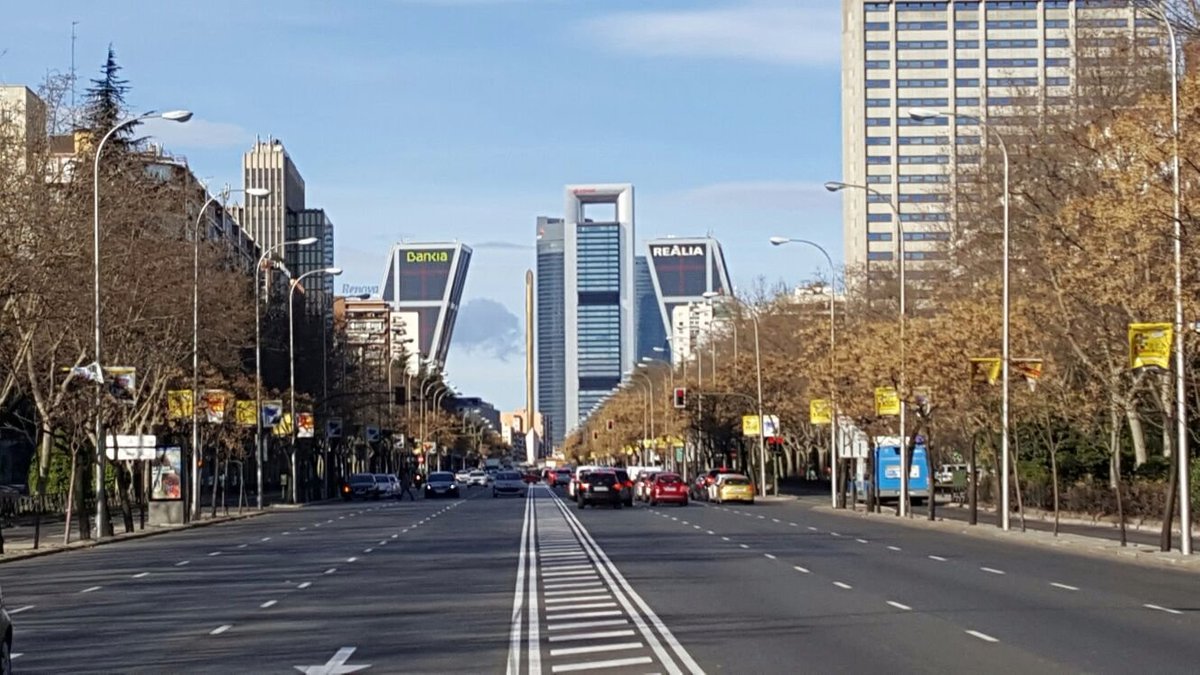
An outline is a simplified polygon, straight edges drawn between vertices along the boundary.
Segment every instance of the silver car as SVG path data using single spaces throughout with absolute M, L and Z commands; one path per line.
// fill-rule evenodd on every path
M 11 619 L 4 605 L 2 590 L 0 592 L 0 634 L 2 641 L 0 644 L 0 672 L 6 675 L 12 672 L 13 638 L 13 627 Z
M 497 473 L 494 479 L 492 487 L 492 497 L 495 498 L 501 495 L 513 495 L 525 497 L 527 493 L 527 486 L 520 473 L 513 471 L 502 471 Z

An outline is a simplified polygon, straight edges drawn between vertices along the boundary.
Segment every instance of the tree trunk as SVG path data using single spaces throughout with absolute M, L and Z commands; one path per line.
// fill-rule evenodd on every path
M 1125 406 L 1125 413 L 1131 434 L 1135 457 L 1135 467 L 1143 465 L 1147 460 L 1147 454 L 1144 429 L 1139 415 L 1136 409 L 1131 405 Z M 1169 429 L 1165 433 L 1169 433 Z
M 1058 537 L 1059 531 L 1060 509 L 1059 483 L 1056 458 L 1057 450 L 1057 445 L 1052 445 L 1050 449 L 1050 455 L 1052 478 L 1052 484 L 1054 523 L 1053 534 Z
M 134 532 L 134 525 L 131 498 L 132 481 L 126 466 L 119 463 L 114 463 L 114 467 L 116 475 L 118 492 L 121 496 L 121 507 L 124 527 L 126 533 Z
M 53 432 L 44 424 L 40 430 L 41 437 L 38 455 L 38 474 L 34 492 L 44 505 L 45 494 L 53 446 Z M 33 548 L 37 549 L 40 545 L 41 523 L 44 509 L 38 507 L 35 511 L 35 523 Z M 65 522 L 68 531 L 70 521 L 69 514 Z
M 978 434 L 973 434 L 968 459 L 968 477 L 969 525 L 977 525 L 978 519 L 978 483 L 977 458 Z
M 1120 450 L 1119 437 L 1120 433 L 1119 418 L 1119 412 L 1114 403 L 1111 407 L 1110 452 L 1110 473 L 1112 477 L 1118 515 L 1121 547 L 1127 546 L 1127 534 L 1123 508 L 1120 468 Z
M 217 516 L 218 503 L 218 489 L 220 470 L 220 452 L 219 448 L 214 448 L 214 459 L 212 467 L 212 477 L 213 483 L 211 493 L 211 517 L 214 518 Z
M 1013 486 L 1015 491 L 1018 513 L 1021 525 L 1021 531 L 1025 533 L 1026 529 L 1025 513 L 1023 507 L 1023 496 L 1021 485 L 1019 467 L 1019 450 L 1020 438 L 1019 434 L 1012 434 L 1012 442 L 1010 446 L 1011 454 L 1011 466 Z

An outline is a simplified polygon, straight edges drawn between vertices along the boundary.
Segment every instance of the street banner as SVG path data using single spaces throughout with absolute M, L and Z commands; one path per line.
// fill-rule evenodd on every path
M 120 401 L 129 403 L 133 402 L 136 391 L 136 367 L 113 366 L 104 368 L 110 394 Z
M 973 382 L 994 385 L 998 380 L 1001 374 L 1002 364 L 1000 358 L 984 357 L 974 357 L 969 359 L 971 370 L 971 378 Z
M 266 427 L 272 427 L 282 422 L 283 412 L 282 400 L 270 400 L 268 401 L 263 401 L 261 407 L 262 424 Z
M 832 408 L 829 399 L 812 399 L 810 402 L 810 423 L 816 425 L 832 424 Z
M 326 437 L 331 439 L 334 438 L 342 438 L 343 434 L 343 420 L 339 417 L 328 418 L 326 425 Z
M 377 442 L 381 439 L 380 427 L 373 425 L 367 425 L 365 428 L 365 438 L 368 443 Z
M 75 378 L 90 382 L 104 383 L 104 376 L 97 364 L 94 362 L 85 366 L 76 366 L 68 369 L 64 368 L 64 370 L 68 370 L 71 378 Z
M 1169 364 L 1173 333 L 1173 326 L 1168 323 L 1137 323 L 1129 325 L 1128 333 L 1129 339 L 1130 369 L 1149 367 L 1164 369 L 1169 369 Z
M 283 413 L 280 417 L 279 421 L 272 427 L 272 435 L 278 437 L 286 437 L 292 435 L 292 418 L 290 413 Z
M 223 424 L 226 410 L 230 398 L 225 390 L 212 389 L 203 391 L 202 400 L 206 415 L 207 422 L 214 424 Z
M 237 400 L 235 403 L 235 416 L 237 424 L 241 426 L 253 427 L 257 425 L 257 420 L 255 414 L 255 401 L 249 400 Z
M 756 437 L 761 434 L 767 437 L 778 437 L 780 430 L 778 417 L 773 415 L 763 415 L 761 422 L 757 415 L 744 415 L 742 418 L 742 430 L 743 436 L 750 437 Z
M 106 454 L 110 460 L 121 461 L 154 460 L 156 456 L 157 437 L 153 434 L 143 435 L 129 435 L 107 434 Z
M 895 388 L 891 386 L 884 386 L 875 388 L 875 407 L 877 416 L 899 416 L 901 409 L 900 398 Z
M 297 438 L 313 438 L 315 430 L 315 422 L 313 414 L 309 412 L 301 412 L 297 414 Z
M 182 496 L 182 454 L 181 447 L 158 448 L 151 469 L 151 476 L 152 477 L 150 500 L 180 500 Z
M 169 390 L 167 393 L 167 416 L 168 420 L 177 420 L 190 419 L 193 413 L 192 394 L 192 390 Z
M 932 403 L 932 395 L 931 388 L 927 387 L 913 387 L 913 396 L 918 410 L 923 414 L 928 415 L 931 409 Z
M 1036 390 L 1036 385 L 1043 373 L 1043 359 L 1023 358 L 1021 359 L 1011 359 L 1011 366 L 1025 379 L 1030 391 Z

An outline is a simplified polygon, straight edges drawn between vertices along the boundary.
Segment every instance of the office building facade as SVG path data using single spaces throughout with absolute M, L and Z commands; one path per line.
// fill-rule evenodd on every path
M 636 350 L 634 262 L 635 236 L 633 186 L 629 184 L 567 185 L 565 192 L 564 244 L 565 404 L 566 416 L 563 432 L 569 435 L 606 396 L 621 385 L 623 374 L 634 367 Z
M 334 266 L 334 226 L 324 209 L 304 209 L 287 212 L 285 235 L 288 242 L 315 236 L 318 240 L 318 244 L 307 246 L 289 246 L 284 249 L 285 264 L 294 277 Z M 334 291 L 334 277 L 327 275 L 312 275 L 303 282 L 305 298 L 304 306 L 307 313 L 329 315 Z
M 243 188 L 260 188 L 269 190 L 269 195 L 259 198 L 248 198 L 239 210 L 240 223 L 251 235 L 263 251 L 267 251 L 284 241 L 289 217 L 289 212 L 293 214 L 305 209 L 305 183 L 293 161 L 280 140 L 269 137 L 266 141 L 256 139 L 255 145 L 243 155 Z
M 1156 20 L 1144 13 L 1135 15 L 1131 3 L 1120 0 L 963 0 L 928 2 L 843 0 L 842 55 L 843 181 L 876 189 L 878 196 L 859 189 L 843 190 L 844 256 L 850 268 L 894 270 L 898 250 L 891 202 L 894 195 L 903 231 L 907 275 L 915 281 L 940 264 L 951 229 L 953 178 L 960 167 L 977 165 L 990 139 L 974 116 L 1002 129 L 1007 116 L 1019 123 L 1055 107 L 1072 104 L 1078 80 L 1080 46 L 1108 48 L 1133 39 L 1140 45 L 1154 45 L 1162 29 Z M 939 110 L 951 115 L 925 121 L 912 120 L 907 111 L 916 107 Z
M 417 353 L 408 353 L 405 367 L 408 373 L 417 374 L 422 358 L 432 367 L 440 370 L 444 367 L 472 255 L 472 248 L 457 242 L 433 242 L 429 243 L 397 243 L 389 252 L 380 290 L 382 299 L 390 305 L 396 319 L 405 323 L 407 334 L 416 336 Z
M 672 335 L 670 357 L 675 366 L 689 358 L 698 340 L 705 338 L 711 326 L 711 311 L 707 322 L 694 316 L 706 302 L 705 293 L 727 295 L 731 293 L 731 283 L 720 242 L 710 236 L 689 238 L 667 238 L 651 240 L 647 244 L 647 260 L 654 291 L 655 303 L 652 308 L 654 320 L 659 322 L 663 335 Z M 663 358 L 661 354 L 651 358 Z
M 553 446 L 561 445 L 566 415 L 566 369 L 565 314 L 566 310 L 564 269 L 565 261 L 565 243 L 564 222 L 562 218 L 539 217 L 536 226 L 535 321 L 536 407 L 548 421 L 544 436 Z
M 649 262 L 647 256 L 635 256 L 636 336 L 636 360 L 640 361 L 645 358 L 664 360 L 669 360 L 669 343 L 662 319 Z M 655 351 L 656 347 L 663 351 Z

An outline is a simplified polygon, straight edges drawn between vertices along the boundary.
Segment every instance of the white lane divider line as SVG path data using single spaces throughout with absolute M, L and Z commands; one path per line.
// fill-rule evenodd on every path
M 814 526 L 808 526 L 808 528 L 807 529 L 811 531 L 818 531 L 818 528 Z
M 283 534 L 281 535 L 287 536 L 291 534 L 291 532 L 289 531 L 285 531 L 281 533 Z
M 398 536 L 398 534 L 392 534 L 390 538 L 392 539 L 396 539 Z M 404 530 L 404 532 L 407 532 L 409 530 Z
M 621 659 L 616 659 L 600 661 L 555 665 L 550 672 L 554 673 L 617 668 L 651 663 L 654 661 L 649 657 L 644 656 Z
M 364 549 L 363 553 L 368 554 L 373 552 L 374 550 L 374 548 L 369 548 L 371 547 Z
M 1057 588 L 1070 591 L 1078 591 L 1080 588 L 1073 586 L 1056 582 L 1051 582 L 1050 585 Z
M 384 540 L 380 540 L 379 544 L 377 545 L 382 546 L 383 546 L 387 544 L 388 542 L 388 540 L 386 539 Z
M 843 582 L 836 581 L 832 584 L 845 590 L 851 590 L 852 586 Z
M 551 649 L 550 654 L 552 657 L 603 652 L 610 651 L 618 651 L 634 649 L 639 649 L 645 646 L 643 642 L 628 642 L 626 643 L 619 643 L 596 645 L 580 647 L 574 647 Z
M 591 609 L 603 609 L 612 607 L 616 607 L 617 603 L 612 600 L 607 602 L 600 602 L 584 603 L 563 607 L 547 608 L 546 612 L 568 612 Z M 553 620 L 558 617 L 548 614 L 548 620 Z
M 789 526 L 794 527 L 798 527 L 798 524 L 794 522 L 789 522 Z
M 700 525 L 693 525 L 693 528 L 698 530 L 701 529 L 702 529 Z
M 304 582 L 300 584 L 299 584 L 297 588 L 302 590 L 305 589 L 309 588 L 312 584 L 312 582 Z
M 182 567 L 187 565 L 190 564 L 190 560 L 185 560 L 179 562 L 174 565 L 177 567 Z
M 577 589 L 561 590 L 547 591 L 543 594 L 548 598 L 556 598 L 561 596 L 582 595 L 599 591 L 603 589 L 590 588 L 592 589 Z M 587 584 L 585 585 L 592 586 L 599 585 L 599 582 Z
M 277 600 L 270 600 L 261 604 L 260 607 L 264 609 L 269 608 L 277 604 Z
M 709 535 L 715 535 L 715 532 L 711 530 L 707 530 L 706 533 Z
M 353 556 L 348 558 L 347 557 L 346 563 L 351 563 L 356 562 L 358 558 Z
M 148 572 L 141 572 L 136 574 L 135 574 L 130 578 L 135 578 L 135 579 L 147 577 L 150 573 Z
M 580 640 L 587 640 L 604 639 L 622 637 L 631 637 L 635 635 L 635 631 L 629 629 L 625 630 L 595 631 L 587 633 L 581 633 L 566 635 L 555 635 L 548 638 L 549 642 L 562 642 Z
M 9 610 L 9 615 L 16 615 L 34 608 L 36 606 L 32 604 Z
M 609 619 L 605 620 L 567 623 L 565 623 L 548 626 L 549 631 L 580 629 L 628 625 L 629 621 L 625 619 Z
M 1177 615 L 1183 614 L 1183 612 L 1172 608 L 1164 607 L 1159 605 L 1146 603 L 1142 606 L 1146 607 L 1146 608 L 1164 612 Z
M 248 547 L 248 544 L 244 543 L 237 546 L 238 549 L 244 549 Z
M 934 555 L 929 555 L 928 557 L 929 559 L 941 562 L 945 562 L 948 560 L 945 558 L 940 556 Z
M 229 630 L 233 626 L 230 624 L 226 624 L 218 627 L 209 632 L 210 635 L 219 635 Z
M 269 537 L 264 537 L 259 541 L 263 542 L 267 542 L 271 540 L 271 537 L 267 536 Z
M 861 538 L 856 538 L 856 542 L 863 544 L 869 544 L 869 541 L 865 539 Z
M 1001 570 L 989 567 L 981 567 L 980 569 L 985 572 L 998 575 L 1004 575 L 1007 573 Z
M 777 523 L 781 523 L 780 519 L 776 518 L 771 518 L 772 522 Z
M 573 581 L 558 583 L 546 584 L 542 587 L 546 590 L 569 589 L 577 589 L 591 587 L 601 586 L 602 582 L 595 578 L 585 581 Z
M 911 611 L 912 607 L 898 602 L 889 600 L 887 604 L 898 609 L 906 611 Z
M 619 616 L 624 613 L 619 610 L 602 610 L 600 611 L 574 612 L 566 614 L 561 614 L 553 617 L 554 620 L 577 619 L 586 619 Z
M 843 536 L 841 534 L 837 532 L 831 531 L 830 534 L 831 535 L 835 537 L 839 537 Z
M 981 632 L 973 630 L 966 630 L 965 632 L 970 635 L 986 642 L 993 643 L 999 642 L 1000 641 L 996 638 Z
M 749 549 L 749 546 L 745 544 L 739 544 L 740 547 L 744 549 Z
M 888 544 L 887 549 L 893 551 L 901 551 L 901 548 L 893 545 L 889 545 Z
M 767 553 L 765 553 L 764 556 L 765 557 L 772 560 L 776 560 L 777 559 L 775 555 Z
M 301 526 L 300 531 L 306 531 L 307 529 L 307 527 L 302 527 Z
M 726 542 L 731 541 L 729 537 L 725 536 L 722 536 L 721 539 Z
M 337 568 L 335 567 L 331 567 L 324 571 L 324 575 L 328 575 L 336 572 Z
M 215 552 L 211 552 L 207 555 L 210 557 L 215 557 L 220 555 L 223 553 L 220 551 L 213 551 Z
M 612 596 L 608 593 L 597 595 L 547 598 L 544 602 L 545 605 L 568 603 L 585 602 L 601 600 L 611 600 Z
M 805 574 L 810 574 L 811 572 L 807 568 L 800 566 L 794 566 L 794 569 L 799 572 Z

